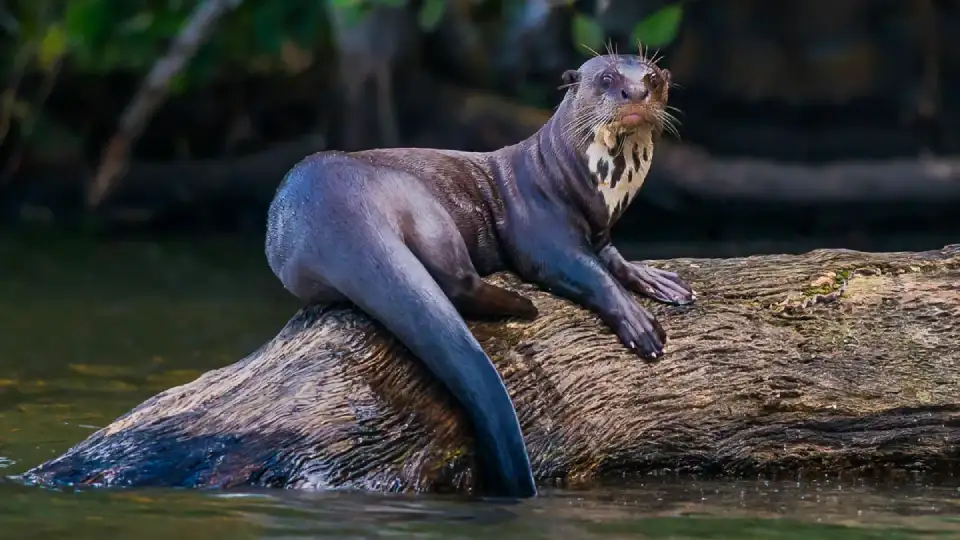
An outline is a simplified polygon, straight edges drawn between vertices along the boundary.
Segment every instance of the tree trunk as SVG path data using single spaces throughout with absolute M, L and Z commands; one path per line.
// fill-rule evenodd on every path
M 651 306 L 671 336 L 664 359 L 647 364 L 627 352 L 593 314 L 501 273 L 489 280 L 532 297 L 542 314 L 535 322 L 473 322 L 470 326 L 501 372 L 517 408 L 537 478 L 582 483 L 625 474 L 694 473 L 713 476 L 821 474 L 933 471 L 951 472 L 960 438 L 960 244 L 932 252 L 875 254 L 826 249 L 805 254 L 710 260 L 679 259 L 654 263 L 677 271 L 693 282 L 701 298 L 694 307 Z M 243 360 L 155 396 L 57 458 L 28 472 L 26 478 L 37 482 L 106 485 L 342 487 L 396 491 L 469 490 L 472 485 L 471 433 L 457 406 L 425 369 L 382 329 L 354 309 L 310 307 L 298 313 L 274 339 Z

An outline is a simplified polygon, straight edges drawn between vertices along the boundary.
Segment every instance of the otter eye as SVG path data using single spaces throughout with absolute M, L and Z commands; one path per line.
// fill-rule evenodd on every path
M 604 74 L 601 78 L 601 80 L 602 84 L 606 87 L 608 87 L 613 84 L 614 80 L 613 76 L 610 74 Z
M 659 76 L 654 72 L 648 73 L 648 83 L 651 88 L 657 88 L 661 83 Z

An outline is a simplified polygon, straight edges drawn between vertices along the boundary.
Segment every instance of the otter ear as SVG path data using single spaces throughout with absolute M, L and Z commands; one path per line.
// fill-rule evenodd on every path
M 566 86 L 570 86 L 578 83 L 581 79 L 581 74 L 576 70 L 567 70 L 563 72 L 562 77 L 563 84 Z

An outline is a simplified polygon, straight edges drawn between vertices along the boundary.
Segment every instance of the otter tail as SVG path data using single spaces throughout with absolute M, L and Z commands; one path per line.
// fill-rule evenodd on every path
M 337 242 L 336 258 L 300 253 L 297 263 L 307 270 L 311 269 L 390 331 L 426 365 L 464 407 L 474 427 L 481 484 L 484 492 L 492 496 L 527 497 L 537 495 L 530 463 L 515 410 L 500 376 L 456 309 L 423 265 L 397 235 L 377 235 L 360 242 Z

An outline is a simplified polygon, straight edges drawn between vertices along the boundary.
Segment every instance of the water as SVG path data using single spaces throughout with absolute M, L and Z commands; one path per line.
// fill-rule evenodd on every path
M 542 497 L 519 504 L 480 502 L 455 497 L 385 496 L 354 493 L 230 492 L 171 490 L 48 490 L 0 480 L 0 538 L 35 539 L 177 538 L 181 540 L 228 538 L 579 538 L 590 539 L 641 538 L 778 538 L 787 539 L 960 538 L 960 485 L 877 485 L 833 482 L 769 483 L 760 481 L 708 482 L 679 478 L 660 478 L 624 486 L 603 486 L 585 492 L 544 489 Z M 208 238 L 187 240 L 98 242 L 36 234 L 0 237 L 0 445 L 0 475 L 16 474 L 55 456 L 153 394 L 241 358 L 275 334 L 296 310 L 296 303 L 279 286 L 266 267 L 258 238 Z

